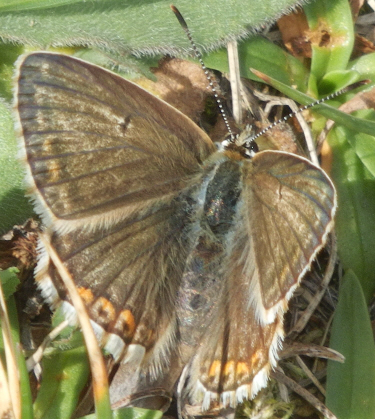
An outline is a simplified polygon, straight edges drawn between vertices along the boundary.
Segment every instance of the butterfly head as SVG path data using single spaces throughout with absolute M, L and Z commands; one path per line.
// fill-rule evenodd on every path
M 253 158 L 255 154 L 259 151 L 258 145 L 251 133 L 248 127 L 241 133 L 236 135 L 232 134 L 228 134 L 228 136 L 220 143 L 219 150 L 222 151 L 226 150 L 238 152 L 242 157 L 249 159 Z

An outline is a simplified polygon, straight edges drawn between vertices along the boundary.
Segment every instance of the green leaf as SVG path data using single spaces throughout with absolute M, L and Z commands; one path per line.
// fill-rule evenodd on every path
M 375 161 L 375 138 L 361 133 L 349 130 L 341 126 L 335 126 L 329 134 L 328 141 L 332 149 L 333 155 L 332 177 L 338 193 L 338 210 L 336 218 L 336 231 L 338 242 L 338 250 L 341 262 L 345 269 L 353 269 L 360 281 L 367 302 L 371 298 L 375 289 L 375 236 L 372 232 L 375 224 L 375 179 L 374 175 Z
M 74 410 L 77 401 L 71 393 L 69 389 L 72 384 L 75 393 L 74 386 L 85 384 L 85 381 L 81 381 L 80 371 L 71 370 L 68 364 L 72 353 L 78 353 L 80 357 L 81 361 L 84 365 L 82 365 L 84 376 L 87 380 L 86 370 L 90 368 L 89 360 L 87 356 L 87 352 L 82 332 L 75 327 L 70 326 L 64 328 L 56 339 L 52 342 L 52 346 L 57 349 L 50 350 L 49 347 L 48 353 L 53 357 L 61 358 L 68 366 L 70 375 L 66 377 L 69 381 L 65 386 L 65 396 L 57 398 L 57 402 L 67 404 L 69 408 L 66 413 L 69 417 L 70 412 Z M 112 412 L 110 402 L 108 386 L 103 385 L 95 401 L 95 408 L 97 416 L 102 419 L 112 419 Z M 54 314 L 52 322 L 53 327 L 56 327 L 61 321 L 65 319 L 62 308 L 60 306 Z M 48 411 L 43 413 L 43 418 L 49 418 L 49 415 L 56 413 Z M 61 365 L 64 370 L 66 370 L 66 365 Z M 46 393 L 49 398 L 50 396 L 47 389 Z M 44 406 L 42 401 L 39 406 Z M 60 418 L 58 415 L 55 419 Z M 63 352 L 65 355 L 61 356 Z
M 320 97 L 326 96 L 334 92 L 336 92 L 343 88 L 364 78 L 360 73 L 354 70 L 342 70 L 338 71 L 333 71 L 324 75 L 318 87 Z
M 354 31 L 353 20 L 349 2 L 346 0 L 316 0 L 305 5 L 304 10 L 307 17 L 310 31 L 309 36 L 312 42 L 311 80 L 319 83 L 323 76 L 333 71 L 342 70 L 346 70 L 352 51 L 354 43 Z
M 287 85 L 296 87 L 301 90 L 306 89 L 308 73 L 302 63 L 294 57 L 287 53 L 279 47 L 263 37 L 257 36 L 238 43 L 238 50 L 241 76 L 258 81 L 262 81 L 250 71 L 250 67 L 261 71 Z M 226 49 L 221 49 L 204 56 L 205 66 L 227 73 L 229 72 L 227 53 Z
M 25 196 L 23 181 L 24 174 L 20 163 L 17 159 L 17 142 L 16 142 L 12 116 L 11 115 L 10 107 L 5 101 L 0 98 L 0 180 L 0 234 L 6 232 L 15 224 L 21 224 L 28 218 L 34 214 L 32 207 Z
M 20 342 L 20 328 L 17 308 L 14 296 L 11 296 L 7 302 L 8 311 L 12 332 L 12 337 L 15 344 L 15 352 L 20 382 L 21 406 L 21 411 L 22 419 L 33 419 L 33 403 L 30 386 L 29 373 L 26 366 L 25 358 L 22 346 Z
M 370 53 L 372 54 L 367 54 L 357 59 L 352 61 L 349 66 L 350 70 L 358 72 L 365 79 L 370 79 L 374 84 L 375 80 L 375 53 Z
M 35 9 L 53 7 L 70 4 L 74 3 L 78 3 L 82 0 L 2 0 L 2 3 L 0 5 L 0 12 L 7 11 L 15 11 Z
M 113 411 L 113 418 L 116 419 L 160 419 L 163 415 L 162 411 L 154 410 L 150 410 L 139 408 L 134 407 L 132 408 L 123 408 Z M 81 419 L 96 419 L 99 417 L 95 414 L 91 414 L 80 418 Z
M 75 409 L 80 393 L 87 382 L 89 374 L 89 367 L 86 350 L 83 346 L 66 351 L 61 352 L 49 357 L 44 357 L 42 362 L 43 370 L 43 379 L 34 406 L 35 419 L 69 419 L 72 415 Z
M 13 295 L 17 288 L 20 283 L 19 279 L 17 275 L 19 271 L 16 267 L 12 267 L 8 269 L 3 271 L 0 270 L 0 279 L 5 299 L 6 300 L 12 295 Z
M 23 46 L 15 45 L 4 44 L 0 42 L 0 97 L 5 98 L 9 103 L 12 99 L 13 95 L 12 89 L 13 85 L 12 79 L 14 70 L 14 63 L 23 50 Z
M 41 3 L 41 7 L 36 7 L 36 0 L 30 2 L 20 1 L 14 3 L 14 9 L 10 10 L 11 3 L 6 2 L 6 9 L 0 9 L 0 38 L 6 41 L 32 45 L 38 48 L 44 48 L 48 46 L 94 46 L 98 49 L 123 56 L 125 53 L 132 52 L 147 54 L 181 51 L 191 48 L 185 35 L 170 8 L 170 0 L 151 0 L 147 1 L 131 0 L 97 0 L 73 2 L 50 1 Z M 229 39 L 242 38 L 265 23 L 273 21 L 286 10 L 296 5 L 298 0 L 244 0 L 240 2 L 236 0 L 213 0 L 203 3 L 199 0 L 179 0 L 178 5 L 192 32 L 197 45 L 206 50 L 211 50 L 226 44 Z
M 375 179 L 375 137 L 364 134 L 359 134 L 357 135 L 348 135 L 347 138 L 352 148 L 362 163 Z M 375 121 L 375 111 L 372 109 L 356 111 L 355 115 L 360 117 L 364 120 L 370 120 Z
M 330 343 L 330 347 L 345 355 L 345 363 L 341 364 L 333 361 L 328 361 L 326 406 L 340 419 L 375 419 L 375 348 L 371 324 L 366 303 L 358 279 L 353 271 L 349 270 L 344 276 L 340 291 L 339 302 L 333 320 Z
M 18 269 L 13 267 L 4 271 L 0 271 L 0 279 L 6 301 L 8 317 L 9 318 L 11 339 L 11 345 L 14 349 L 18 371 L 21 399 L 21 415 L 23 419 L 33 419 L 32 403 L 32 399 L 29 378 L 23 351 L 20 342 L 20 331 L 17 307 L 15 302 L 14 293 L 20 282 L 17 275 Z M 5 325 L 0 323 L 0 348 L 1 362 L 4 362 L 6 352 L 4 348 L 3 333 L 5 333 L 1 329 Z

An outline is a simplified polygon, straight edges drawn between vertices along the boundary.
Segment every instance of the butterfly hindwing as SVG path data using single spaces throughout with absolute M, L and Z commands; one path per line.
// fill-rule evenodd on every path
M 335 189 L 331 181 L 323 171 L 305 158 L 288 153 L 267 151 L 255 155 L 250 164 L 246 165 L 244 183 L 244 206 L 248 214 L 243 218 L 248 224 L 248 235 L 252 238 L 254 249 L 254 279 L 251 285 L 251 302 L 262 325 L 273 321 L 277 312 L 285 311 L 287 302 L 301 279 L 309 268 L 317 253 L 325 244 L 327 237 L 333 226 L 333 217 L 337 206 Z M 247 268 L 252 272 L 253 268 L 247 263 Z

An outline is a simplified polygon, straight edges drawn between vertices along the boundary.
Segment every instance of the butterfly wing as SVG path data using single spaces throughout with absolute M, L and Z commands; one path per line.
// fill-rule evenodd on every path
M 88 63 L 63 55 L 47 53 L 34 53 L 23 58 L 19 64 L 16 97 L 16 107 L 21 131 L 26 147 L 26 157 L 31 173 L 30 183 L 38 195 L 42 205 L 41 211 L 45 217 L 47 210 L 53 220 L 71 220 L 106 214 L 107 219 L 112 217 L 116 210 L 131 209 L 141 203 L 148 203 L 181 189 L 187 174 L 196 173 L 201 162 L 214 150 L 213 142 L 193 122 L 172 107 L 115 74 Z
M 203 409 L 208 409 L 213 400 L 221 400 L 222 404 L 234 406 L 245 399 L 251 398 L 266 384 L 270 369 L 276 366 L 277 356 L 283 337 L 283 315 L 289 299 L 317 253 L 323 246 L 332 227 L 336 204 L 335 189 L 325 173 L 306 159 L 289 153 L 268 151 L 256 154 L 253 159 L 242 163 L 241 192 L 232 229 L 225 242 L 225 255 L 218 270 L 222 284 L 216 311 L 203 337 L 200 347 L 191 363 L 189 387 L 195 401 L 202 402 Z
M 254 274 L 251 286 L 251 303 L 261 324 L 267 324 L 273 321 L 277 313 L 285 311 L 287 303 L 301 279 L 309 268 L 318 251 L 323 247 L 334 224 L 333 220 L 337 205 L 337 199 L 335 189 L 331 181 L 324 171 L 305 158 L 288 153 L 270 151 L 256 154 L 251 163 L 246 166 L 244 176 L 244 206 L 248 212 L 248 233 L 253 239 L 253 248 L 257 250 L 253 254 L 255 270 L 248 263 L 245 269 Z
M 20 60 L 15 104 L 26 165 L 29 191 L 46 226 L 50 241 L 75 281 L 104 345 L 118 358 L 126 351 L 125 360 L 141 363 L 152 353 L 155 375 L 175 337 L 174 297 L 183 271 L 189 244 L 185 236 L 188 220 L 186 202 L 178 198 L 181 191 L 199 178 L 201 163 L 215 148 L 208 136 L 180 112 L 133 84 L 110 72 L 93 65 L 64 55 L 47 53 L 33 53 Z M 62 302 L 67 315 L 74 314 L 58 274 L 46 252 L 42 249 L 36 278 L 50 304 L 54 307 Z

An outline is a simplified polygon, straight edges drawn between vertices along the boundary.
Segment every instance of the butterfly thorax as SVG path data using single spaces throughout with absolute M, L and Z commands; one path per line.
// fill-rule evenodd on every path
M 236 206 L 241 192 L 240 185 L 240 180 L 241 176 L 238 163 L 228 160 L 218 166 L 214 175 L 207 188 L 204 209 L 204 216 L 211 230 L 217 235 L 224 235 L 230 230 L 236 213 Z

